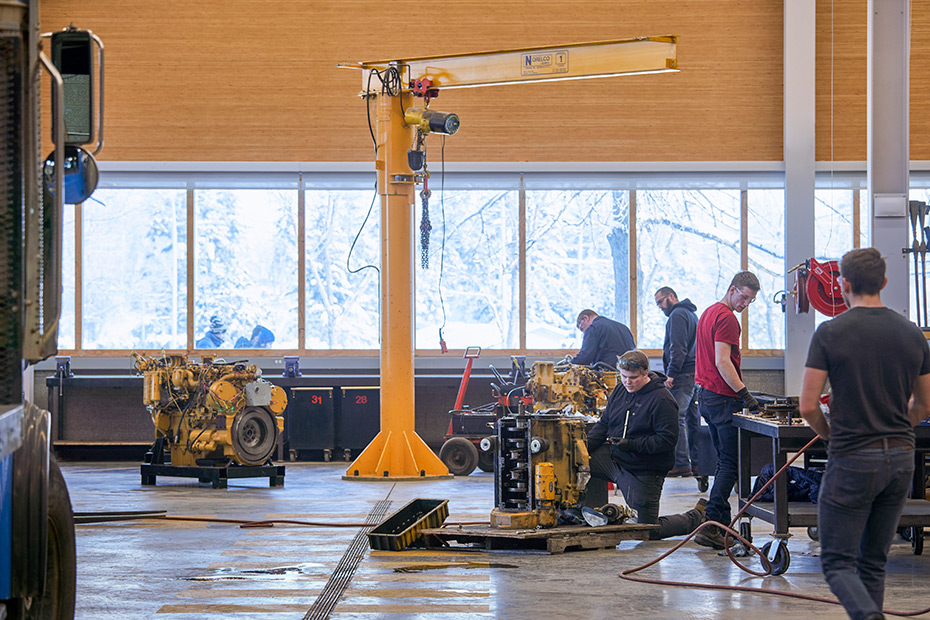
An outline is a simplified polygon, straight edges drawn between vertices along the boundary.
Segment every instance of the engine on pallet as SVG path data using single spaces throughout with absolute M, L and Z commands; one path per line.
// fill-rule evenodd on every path
M 553 527 L 557 525 L 560 511 L 576 507 L 582 500 L 590 477 L 589 456 L 587 447 L 585 419 L 554 414 L 534 414 L 502 417 L 499 421 L 496 442 L 498 453 L 495 481 L 495 506 L 491 514 L 491 527 L 507 529 L 526 529 Z
M 613 370 L 603 370 L 575 364 L 538 361 L 534 363 L 524 389 L 525 396 L 531 396 L 534 411 L 561 410 L 568 408 L 576 414 L 599 416 L 606 406 L 607 399 L 617 384 L 619 374 Z
M 261 465 L 267 462 L 277 444 L 277 439 L 284 427 L 283 413 L 287 405 L 287 396 L 284 390 L 262 379 L 260 370 L 255 366 L 239 362 L 230 364 L 206 358 L 200 363 L 189 362 L 185 355 L 166 355 L 159 357 L 147 357 L 134 353 L 135 367 L 144 377 L 144 403 L 150 412 L 156 431 L 156 446 L 166 444 L 170 448 L 171 464 L 177 466 L 191 466 L 205 463 L 218 464 L 232 462 L 242 465 Z

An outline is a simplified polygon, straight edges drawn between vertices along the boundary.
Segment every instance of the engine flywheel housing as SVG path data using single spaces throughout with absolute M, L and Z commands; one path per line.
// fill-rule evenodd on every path
M 236 460 L 245 465 L 261 465 L 270 457 L 276 445 L 277 437 L 277 428 L 274 416 L 266 409 L 262 407 L 246 407 L 235 416 L 230 432 L 231 443 L 236 455 Z

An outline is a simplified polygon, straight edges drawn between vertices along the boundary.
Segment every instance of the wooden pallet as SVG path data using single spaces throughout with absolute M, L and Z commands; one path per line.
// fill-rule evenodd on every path
M 621 524 L 596 527 L 582 525 L 559 526 L 547 529 L 521 530 L 509 530 L 493 528 L 486 526 L 465 526 L 421 529 L 429 547 L 449 548 L 448 541 L 456 541 L 469 548 L 482 548 L 486 550 L 506 550 L 516 552 L 545 552 L 551 554 L 559 554 L 566 551 L 611 548 L 616 547 L 622 540 L 647 540 L 651 531 L 658 528 L 658 525 L 642 524 Z

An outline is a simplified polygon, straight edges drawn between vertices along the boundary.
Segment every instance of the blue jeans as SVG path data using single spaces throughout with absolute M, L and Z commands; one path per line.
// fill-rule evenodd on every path
M 699 419 L 695 403 L 694 386 L 694 373 L 687 375 L 681 375 L 676 379 L 671 392 L 678 406 L 679 418 L 679 436 L 676 448 L 675 468 L 687 468 L 696 469 L 698 461 L 698 452 L 696 440 L 699 424 Z
M 706 509 L 706 518 L 728 525 L 731 519 L 731 511 L 729 497 L 738 479 L 738 429 L 732 424 L 732 413 L 742 410 L 742 403 L 740 399 L 726 396 L 698 387 L 697 391 L 699 412 L 707 423 L 711 437 L 717 456 L 717 463 Z
M 849 455 L 830 455 L 821 484 L 818 506 L 818 527 L 820 534 L 822 570 L 831 590 L 853 620 L 858 620 L 872 613 L 880 612 L 883 606 L 885 567 L 890 546 L 896 533 L 915 468 L 913 449 L 901 447 L 883 449 L 863 449 Z

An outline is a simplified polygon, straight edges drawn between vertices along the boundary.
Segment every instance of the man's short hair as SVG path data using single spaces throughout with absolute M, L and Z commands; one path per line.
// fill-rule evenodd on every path
M 621 370 L 626 370 L 630 372 L 634 372 L 638 370 L 643 371 L 639 374 L 648 373 L 649 365 L 649 359 L 643 351 L 634 349 L 626 352 L 618 357 L 617 368 Z
M 583 309 L 578 315 L 576 319 L 576 324 L 581 321 L 582 318 L 589 317 L 593 318 L 599 316 L 594 310 L 590 309 Z
M 840 269 L 841 277 L 851 285 L 852 293 L 859 295 L 875 295 L 879 293 L 885 281 L 886 264 L 879 251 L 874 248 L 861 248 L 849 251 L 841 258 Z
M 735 286 L 738 290 L 743 287 L 745 287 L 757 292 L 762 288 L 756 275 L 749 271 L 741 271 L 734 275 L 729 286 Z
M 663 286 L 656 291 L 655 297 L 665 297 L 671 295 L 677 298 L 677 294 L 672 288 L 667 286 Z

